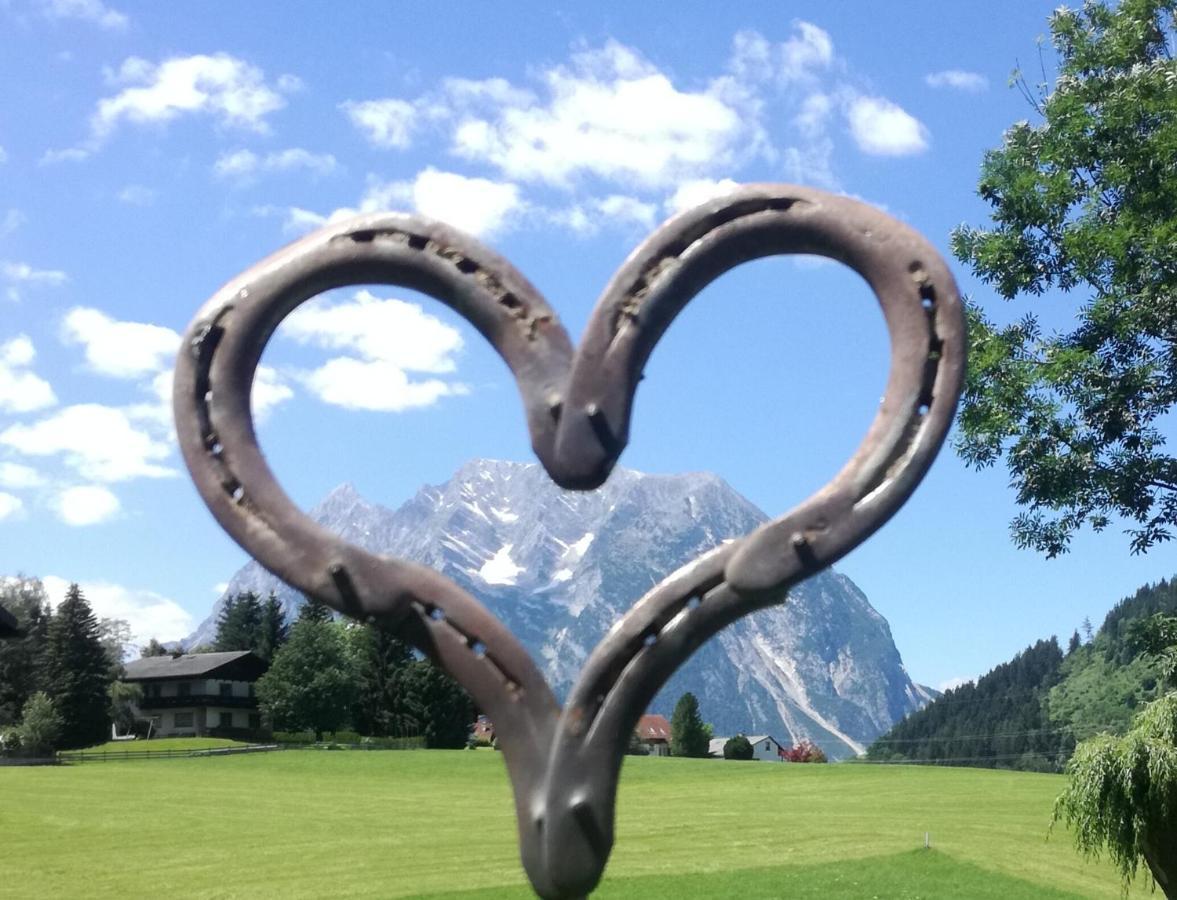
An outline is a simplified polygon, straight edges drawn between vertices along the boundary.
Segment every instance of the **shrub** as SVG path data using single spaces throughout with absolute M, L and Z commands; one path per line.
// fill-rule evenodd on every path
M 743 735 L 736 735 L 725 742 L 723 749 L 723 758 L 729 760 L 753 760 L 753 747 L 747 738 Z
M 809 763 L 824 763 L 829 761 L 823 751 L 809 740 L 802 740 L 801 742 L 783 753 L 782 757 L 786 762 Z

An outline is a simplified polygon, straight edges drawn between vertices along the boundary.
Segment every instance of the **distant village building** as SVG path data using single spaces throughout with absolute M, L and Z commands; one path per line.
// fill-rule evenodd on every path
M 22 633 L 18 625 L 16 618 L 4 608 L 0 606 L 0 639 L 20 637 Z
M 750 735 L 746 737 L 752 747 L 753 753 L 752 759 L 764 761 L 782 761 L 786 750 L 776 739 L 769 735 Z M 709 756 L 724 759 L 724 746 L 730 738 L 726 737 L 718 737 L 711 740 L 709 744 Z
M 649 714 L 642 716 L 635 730 L 641 744 L 646 748 L 648 755 L 653 756 L 670 756 L 671 725 L 663 715 Z
M 268 669 L 268 663 L 250 651 L 223 652 L 146 657 L 127 663 L 124 682 L 140 684 L 144 699 L 138 704 L 140 717 L 154 721 L 153 734 L 157 736 L 204 736 L 229 729 L 258 731 L 262 726 L 254 688 L 255 682 Z

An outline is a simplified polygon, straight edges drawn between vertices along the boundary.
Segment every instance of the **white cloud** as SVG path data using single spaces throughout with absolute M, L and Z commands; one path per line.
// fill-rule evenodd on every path
M 408 372 L 451 373 L 457 368 L 452 356 L 462 348 L 461 334 L 415 304 L 393 298 L 381 300 L 367 290 L 361 290 L 349 301 L 332 305 L 325 299 L 313 300 L 294 311 L 280 326 L 280 334 L 299 343 L 337 351 L 347 351 L 349 355 L 334 357 L 318 368 L 300 375 L 302 381 L 321 401 L 350 409 L 398 411 L 431 405 L 443 396 L 467 393 L 464 385 L 435 378 L 412 382 Z
M 59 270 L 37 269 L 24 262 L 0 261 L 0 277 L 10 285 L 8 292 L 9 299 L 14 300 L 19 299 L 18 286 L 22 285 L 44 287 L 53 287 L 65 284 L 69 279 L 66 273 Z
M 928 132 L 925 126 L 895 103 L 881 97 L 858 96 L 850 101 L 846 113 L 851 133 L 860 150 L 871 155 L 896 156 L 918 154 L 928 149 L 929 143 Z
M 55 497 L 54 506 L 61 521 L 68 525 L 78 527 L 99 524 L 108 521 L 117 515 L 121 507 L 119 500 L 109 489 L 100 485 L 84 485 L 64 489 Z
M 940 88 L 944 87 L 972 93 L 984 92 L 989 86 L 988 78 L 978 73 L 960 70 L 945 70 L 925 75 L 925 83 L 934 88 Z
M 260 156 L 246 148 L 222 155 L 214 165 L 214 171 L 220 177 L 246 179 L 257 174 L 269 172 L 287 172 L 301 169 L 320 176 L 329 174 L 337 169 L 337 159 L 330 153 L 316 154 L 302 148 L 290 148 Z
M 273 409 L 293 397 L 293 391 L 282 379 L 278 372 L 270 366 L 258 365 L 251 393 L 251 411 L 256 420 L 264 420 Z M 169 382 L 168 398 L 169 416 L 171 403 Z
M 218 597 L 222 595 L 228 590 L 229 584 L 228 582 L 219 582 L 213 586 L 212 591 Z
M 145 644 L 153 637 L 163 642 L 180 640 L 194 629 L 193 617 L 173 600 L 148 590 L 131 588 L 103 581 L 82 581 L 79 587 L 97 617 L 127 620 L 136 644 Z M 51 605 L 56 607 L 64 598 L 70 584 L 66 579 L 53 575 L 41 578 Z
M 346 357 L 334 358 L 304 377 L 304 383 L 322 402 L 354 410 L 397 412 L 433 405 L 440 397 L 468 393 L 464 385 L 448 383 L 435 378 L 413 383 L 403 369 L 382 360 L 362 360 Z
M 730 193 L 740 186 L 732 179 L 713 180 L 707 179 L 698 179 L 683 183 L 677 189 L 667 200 L 665 204 L 667 211 L 671 213 L 677 213 L 701 204 L 707 201 Z
M 117 198 L 121 203 L 133 206 L 148 206 L 155 202 L 157 191 L 141 185 L 132 184 L 126 186 L 118 193 Z
M 47 16 L 54 19 L 73 19 L 87 21 L 110 30 L 120 30 L 125 29 L 129 21 L 126 15 L 107 6 L 99 0 L 44 0 L 44 10 Z
M 26 216 L 19 209 L 13 208 L 8 208 L 0 221 L 0 237 L 5 237 L 11 234 L 21 227 L 27 220 Z
M 522 210 L 523 204 L 518 187 L 513 184 L 443 172 L 430 167 L 419 173 L 414 180 L 370 185 L 361 203 L 361 211 L 374 211 L 410 207 L 423 215 L 439 220 L 473 235 L 483 237 L 504 231 L 512 222 L 513 216 Z
M 18 517 L 23 509 L 23 503 L 21 499 L 11 494 L 0 492 L 0 522 Z
M 347 101 L 340 106 L 354 126 L 375 146 L 393 149 L 406 149 L 410 144 L 419 113 L 413 104 L 400 99 L 386 98 L 366 101 Z
M 65 162 L 80 162 L 89 158 L 91 154 L 90 150 L 78 147 L 57 150 L 53 149 L 45 151 L 37 164 L 44 166 Z
M 833 44 L 829 34 L 818 26 L 804 21 L 798 21 L 794 23 L 797 33 L 781 46 L 779 77 L 786 82 L 816 77 L 823 71 L 829 68 L 834 59 Z
M 31 425 L 17 424 L 0 433 L 0 443 L 26 456 L 62 456 L 67 464 L 85 479 L 100 482 L 117 482 L 143 477 L 149 478 L 172 477 L 176 472 L 160 463 L 171 453 L 168 444 L 135 427 L 128 411 L 96 404 L 81 404 L 67 407 L 54 414 Z
M 0 462 L 0 487 L 12 489 L 24 489 L 40 487 L 45 484 L 45 479 L 33 468 L 16 463 L 8 462 Z
M 23 334 L 0 345 L 0 411 L 23 413 L 35 411 L 54 405 L 57 400 L 51 385 L 28 369 L 35 358 L 35 349 L 30 339 Z
M 579 235 L 593 235 L 606 226 L 638 226 L 644 229 L 652 228 L 656 220 L 658 209 L 656 205 L 627 195 L 616 194 L 601 198 L 594 198 L 548 214 L 548 218 L 555 223 L 568 228 Z
M 482 108 L 457 114 L 451 140 L 454 152 L 467 159 L 493 164 L 511 178 L 566 186 L 575 176 L 590 175 L 652 187 L 664 186 L 691 175 L 733 166 L 745 153 L 752 128 L 739 110 L 710 91 L 680 91 L 668 76 L 627 47 L 610 40 L 602 49 L 575 54 L 569 66 L 558 66 L 542 73 L 548 97 L 545 103 L 499 86 L 475 99 Z M 473 91 L 463 97 L 449 96 L 450 103 L 468 102 Z
M 380 299 L 368 290 L 359 290 L 350 301 L 332 304 L 325 298 L 312 300 L 300 306 L 282 322 L 279 333 L 301 344 L 332 350 L 351 351 L 363 358 L 388 362 L 406 370 L 435 373 L 452 373 L 456 367 L 453 357 L 464 345 L 458 331 L 424 310 L 420 305 L 393 298 Z
M 88 367 L 94 372 L 117 378 L 136 378 L 157 372 L 171 365 L 180 346 L 180 335 L 170 328 L 146 323 L 118 321 L 93 308 L 75 307 L 66 314 L 62 327 L 62 340 L 69 344 L 79 344 L 83 346 Z
M 158 65 L 137 57 L 127 58 L 114 78 L 117 83 L 130 85 L 115 95 L 100 100 L 91 121 L 93 136 L 99 140 L 105 138 L 123 121 L 139 124 L 167 122 L 183 114 L 207 114 L 220 124 L 260 132 L 268 130 L 267 116 L 285 106 L 281 81 L 277 89 L 269 85 L 260 69 L 226 53 L 169 58 Z M 287 81 L 284 87 L 288 90 L 293 86 Z
M 957 676 L 945 680 L 940 683 L 937 688 L 941 693 L 975 682 L 975 676 Z

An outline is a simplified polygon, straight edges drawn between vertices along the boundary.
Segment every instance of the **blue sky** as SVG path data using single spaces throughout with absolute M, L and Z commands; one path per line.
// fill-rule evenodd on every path
M 245 556 L 213 523 L 181 469 L 166 399 L 178 333 L 219 284 L 296 236 L 357 209 L 415 209 L 473 232 L 508 257 L 547 295 L 575 336 L 612 271 L 658 221 L 736 181 L 790 181 L 852 194 L 914 225 L 946 253 L 950 228 L 987 219 L 974 190 L 980 158 L 1011 123 L 1032 113 L 1006 80 L 1019 59 L 1033 72 L 1052 2 L 674 5 L 512 5 L 508 12 L 381 3 L 340 6 L 213 2 L 185 7 L 97 0 L 0 0 L 0 573 L 41 575 L 55 593 L 79 580 L 102 614 L 128 618 L 139 637 L 178 638 L 203 616 Z M 653 472 L 712 469 L 772 515 L 783 512 L 839 469 L 868 426 L 886 375 L 886 337 L 872 297 L 856 276 L 830 263 L 776 258 L 751 264 L 722 278 L 693 303 L 656 351 L 639 395 L 626 466 Z M 308 507 L 339 482 L 351 481 L 370 499 L 394 506 L 474 456 L 531 459 L 521 413 L 506 368 L 467 326 L 429 298 L 377 286 L 329 294 L 294 314 L 272 342 L 255 400 L 265 450 L 292 498 Z M 1007 523 L 1016 510 L 1003 470 L 971 473 L 947 450 L 911 503 L 882 532 L 840 564 L 888 619 L 912 677 L 935 686 L 981 673 L 1035 639 L 1100 619 L 1118 598 L 1177 569 L 1171 548 L 1132 558 L 1119 533 L 1080 537 L 1069 556 L 1051 562 L 1010 546 Z M 1005 304 L 954 263 L 959 283 L 999 321 L 1020 316 L 1027 304 Z M 1063 326 L 1079 298 L 1048 298 L 1047 320 Z

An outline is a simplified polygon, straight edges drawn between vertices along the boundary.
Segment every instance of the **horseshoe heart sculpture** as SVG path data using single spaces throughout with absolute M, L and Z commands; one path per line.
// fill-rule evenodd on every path
M 630 255 L 603 293 L 576 351 L 551 308 L 514 267 L 467 235 L 418 215 L 369 214 L 329 226 L 285 248 L 228 283 L 200 310 L 186 334 L 176 370 L 174 400 L 180 447 L 197 487 L 218 522 L 253 557 L 293 587 L 356 619 L 386 623 L 450 671 L 494 722 L 514 790 L 522 862 L 537 894 L 549 899 L 586 896 L 599 881 L 612 846 L 616 789 L 625 747 L 637 720 L 666 679 L 705 641 L 733 621 L 759 608 L 784 602 L 789 587 L 836 561 L 877 529 L 906 501 L 932 462 L 953 419 L 965 362 L 965 331 L 960 294 L 948 269 L 931 245 L 904 224 L 852 199 L 783 184 L 748 185 L 669 220 Z M 250 408 L 250 389 L 264 346 L 283 318 L 302 302 L 328 289 L 364 282 L 397 285 L 432 295 L 469 321 L 498 350 L 517 380 L 535 453 L 553 480 L 564 488 L 590 491 L 604 482 L 627 442 L 632 402 L 645 363 L 658 340 L 684 306 L 715 278 L 744 261 L 785 253 L 819 254 L 843 262 L 864 277 L 879 299 L 890 335 L 892 364 L 881 407 L 858 451 L 830 483 L 794 510 L 680 568 L 638 601 L 595 648 L 562 709 L 524 647 L 478 601 L 437 572 L 405 560 L 374 555 L 342 542 L 302 514 L 279 487 L 257 444 Z

